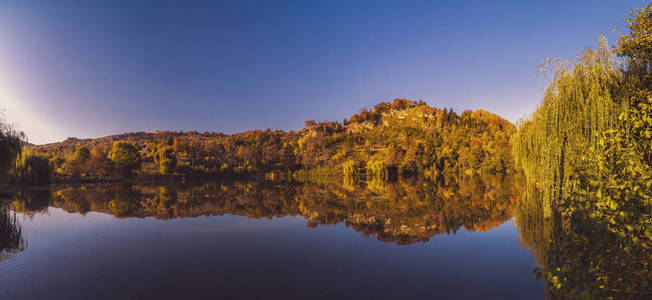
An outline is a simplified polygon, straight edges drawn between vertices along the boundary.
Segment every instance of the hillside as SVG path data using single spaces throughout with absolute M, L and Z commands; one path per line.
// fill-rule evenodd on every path
M 479 173 L 505 173 L 512 168 L 509 139 L 515 129 L 511 123 L 497 115 L 482 110 L 465 111 L 460 115 L 451 110 L 431 107 L 422 102 L 400 99 L 390 102 L 380 103 L 371 110 L 364 109 L 341 122 L 326 122 L 305 121 L 305 127 L 297 131 L 255 130 L 234 134 L 165 131 L 128 133 L 93 139 L 70 138 L 62 142 L 32 147 L 32 151 L 47 155 L 55 174 L 75 177 L 145 175 L 159 174 L 214 175 L 231 175 L 275 171 L 296 171 L 300 175 L 365 175 L 385 178 L 401 174 L 417 174 L 436 175 L 442 172 Z M 118 164 L 114 144 L 133 145 L 134 155 L 130 156 L 133 161 L 126 171 Z

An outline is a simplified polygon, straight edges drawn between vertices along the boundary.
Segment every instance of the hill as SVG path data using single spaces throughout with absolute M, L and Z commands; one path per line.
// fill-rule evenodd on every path
M 509 139 L 515 131 L 514 125 L 499 116 L 483 110 L 465 111 L 459 115 L 451 110 L 431 107 L 420 101 L 397 99 L 392 102 L 380 103 L 370 110 L 364 109 L 341 122 L 317 122 L 310 120 L 305 122 L 305 127 L 297 131 L 255 130 L 235 134 L 163 131 L 126 133 L 93 139 L 70 138 L 62 142 L 32 147 L 32 150 L 47 155 L 55 174 L 75 177 L 166 174 L 205 175 L 232 175 L 276 171 L 293 171 L 300 175 L 365 175 L 385 178 L 401 174 L 417 174 L 436 175 L 443 172 L 474 173 L 505 173 L 512 168 Z M 117 151 L 129 151 L 125 145 L 133 146 L 132 166 L 126 170 L 119 166 Z M 122 146 L 116 151 L 116 143 Z

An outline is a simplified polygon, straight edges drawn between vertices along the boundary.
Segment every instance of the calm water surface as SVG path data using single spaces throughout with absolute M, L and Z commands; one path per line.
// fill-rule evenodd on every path
M 435 184 L 416 181 L 389 183 L 370 182 L 306 183 L 226 182 L 190 184 L 59 187 L 43 190 L 21 191 L 5 202 L 4 219 L 16 217 L 12 237 L 3 237 L 4 257 L 0 264 L 0 299 L 153 299 L 172 298 L 287 299 L 544 299 L 542 283 L 533 279 L 532 270 L 536 267 L 534 256 L 519 244 L 519 233 L 512 216 L 514 195 L 508 183 L 497 179 L 493 181 L 445 182 Z

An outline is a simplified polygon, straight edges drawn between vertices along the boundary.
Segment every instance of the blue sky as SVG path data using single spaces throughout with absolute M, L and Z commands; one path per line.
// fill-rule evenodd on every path
M 267 128 L 288 130 L 301 128 L 305 120 L 341 120 L 365 107 L 396 98 L 423 100 L 432 106 L 453 108 L 457 111 L 482 108 L 501 115 L 513 122 L 534 110 L 540 99 L 545 82 L 537 72 L 537 66 L 548 56 L 568 58 L 595 44 L 602 32 L 613 43 L 624 29 L 630 9 L 643 7 L 648 1 L 427 1 L 55 1 L 4 1 L 0 3 L 0 108 L 35 143 L 60 141 L 68 137 L 96 137 L 129 131 L 184 130 L 233 132 Z

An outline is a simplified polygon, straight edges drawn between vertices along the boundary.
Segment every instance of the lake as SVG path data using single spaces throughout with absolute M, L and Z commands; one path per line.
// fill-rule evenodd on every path
M 2 219 L 2 260 L 0 264 L 0 299 L 151 299 L 174 298 L 277 299 L 544 299 L 543 281 L 533 279 L 536 258 L 521 239 L 515 213 L 520 191 L 511 179 L 498 177 L 440 181 L 412 180 L 358 182 L 350 179 L 296 182 L 250 180 L 155 184 L 124 184 L 64 186 L 16 191 L 13 199 L 4 200 Z

